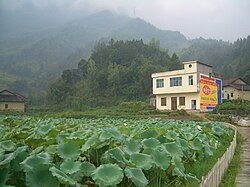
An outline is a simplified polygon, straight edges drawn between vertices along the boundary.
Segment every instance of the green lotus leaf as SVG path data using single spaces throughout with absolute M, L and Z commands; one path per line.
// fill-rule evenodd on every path
M 181 148 L 179 144 L 175 142 L 170 142 L 172 143 L 166 143 L 164 144 L 166 148 L 166 149 L 170 154 L 172 157 L 182 157 L 183 155 L 182 149 Z
M 198 151 L 202 149 L 203 148 L 202 141 L 197 137 L 193 140 L 193 144 L 192 149 Z
M 86 132 L 82 130 L 80 131 L 78 131 L 71 133 L 69 137 L 66 138 L 68 139 L 84 139 L 87 137 L 85 136 Z
M 141 138 L 139 137 L 140 135 L 139 131 L 140 133 L 142 129 L 142 128 L 143 127 L 139 125 L 134 128 L 132 128 L 129 136 L 129 140 L 132 139 L 136 138 L 134 137 Z
M 116 161 L 124 163 L 126 159 L 125 160 L 125 155 L 123 151 L 118 147 L 116 148 L 111 149 L 106 152 L 108 154 L 112 157 L 111 158 L 115 159 Z
M 215 136 L 221 137 L 225 132 L 225 131 L 222 127 L 218 126 L 213 126 L 212 129 L 212 134 L 217 135 Z
M 51 160 L 51 156 L 46 152 L 42 152 L 36 155 L 40 156 L 39 157 L 50 162 Z
M 36 133 L 39 135 L 45 135 L 51 131 L 54 127 L 52 124 L 48 123 L 49 124 L 42 125 L 36 128 Z
M 186 150 L 190 149 L 189 148 L 189 145 L 187 141 L 184 139 L 179 139 L 179 142 L 182 148 Z
M 8 180 L 10 175 L 9 176 L 8 169 L 6 168 L 0 168 L 0 186 L 4 185 L 4 183 L 5 185 Z
M 213 155 L 213 148 L 211 146 L 207 145 L 205 145 L 205 156 L 208 157 Z
M 148 129 L 150 130 L 145 130 L 145 131 L 141 133 L 141 138 L 144 139 L 153 138 L 157 138 L 159 135 L 157 131 L 153 129 Z
M 21 167 L 20 163 L 24 161 L 29 155 L 27 152 L 21 152 L 17 154 L 16 155 L 16 156 L 12 161 L 11 163 L 13 170 L 18 172 L 22 171 L 22 167 Z
M 46 148 L 45 149 L 45 150 L 48 154 L 53 155 L 57 153 L 57 145 L 50 145 Z
M 85 143 L 81 148 L 81 151 L 85 152 L 86 151 L 92 146 L 96 144 L 95 143 L 98 141 L 98 137 L 97 134 L 93 134 Z
M 131 134 L 130 129 L 126 126 L 123 125 L 119 127 L 119 131 L 126 136 L 129 136 Z
M 205 135 L 207 134 L 199 134 L 197 137 L 203 142 L 209 142 L 209 140 L 207 136 Z
M 24 161 L 20 163 L 21 165 L 21 166 L 25 172 L 27 172 L 34 169 L 37 165 L 50 165 L 51 163 L 51 157 L 50 159 L 49 155 L 45 156 L 46 153 L 45 153 L 41 155 L 40 154 L 36 155 L 31 155 L 24 160 Z
M 6 151 L 1 148 L 0 149 L 0 160 L 1 162 L 4 158 L 5 152 Z
M 15 134 L 14 133 L 13 138 L 14 138 L 18 140 L 24 139 L 28 138 L 31 134 L 29 131 L 29 133 L 25 132 L 27 133 L 23 132 L 19 132 Z
M 102 142 L 98 142 L 97 146 L 93 147 L 96 149 L 100 149 L 105 147 L 106 145 L 107 147 L 111 144 L 110 143 L 109 141 L 106 141 Z
M 75 181 L 81 181 L 83 179 L 84 175 L 84 174 L 83 170 L 81 170 L 77 172 L 72 174 L 69 174 L 69 177 L 73 179 Z M 80 185 L 81 187 L 83 186 L 81 185 Z
M 185 157 L 188 158 L 189 156 L 190 150 L 188 142 L 184 139 L 179 139 L 178 142 L 181 147 Z
M 100 136 L 100 141 L 104 141 L 111 138 L 118 140 L 124 140 L 124 137 L 118 129 L 111 128 L 107 128 L 105 129 L 104 129 Z
M 74 160 L 79 156 L 81 152 L 80 151 L 80 147 L 74 143 L 70 141 L 68 142 L 63 144 L 59 144 L 57 147 L 57 152 L 60 157 L 64 159 L 70 159 Z
M 16 144 L 10 140 L 8 140 L 0 142 L 0 148 L 4 149 L 6 151 L 10 151 L 8 152 L 13 151 L 16 149 Z
M 0 166 L 2 166 L 9 163 L 15 158 L 15 154 L 13 153 L 8 153 L 10 154 L 5 154 L 3 159 L 0 163 Z
M 201 182 L 196 176 L 192 176 L 191 174 L 186 174 L 184 177 L 187 181 L 197 183 L 197 184 Z
M 60 170 L 53 166 L 49 168 L 49 169 L 54 177 L 57 177 L 62 183 L 67 184 L 74 185 L 78 186 L 77 180 L 76 182 L 73 178 L 70 177 L 64 172 Z
M 114 164 L 104 164 L 100 166 L 92 173 L 92 177 L 96 184 L 104 187 L 109 186 L 114 186 L 120 183 L 123 179 L 123 171 L 118 165 Z
M 64 143 L 65 138 L 66 138 L 70 135 L 67 133 L 61 133 L 56 136 L 56 141 L 61 144 L 62 143 Z
M 151 148 L 149 149 L 153 149 L 156 148 L 159 144 L 160 146 L 160 141 L 154 138 L 147 138 L 149 139 L 144 139 L 142 142 L 142 143 L 144 147 L 144 149 Z
M 25 146 L 18 147 L 14 152 L 17 156 L 18 154 L 26 151 L 28 147 L 28 146 L 25 145 Z
M 185 173 L 185 170 L 184 165 L 181 158 L 179 157 L 175 157 L 171 160 L 174 170 L 175 174 L 178 176 L 184 177 L 185 175 L 184 171 Z
M 77 161 L 70 160 L 66 160 L 60 165 L 60 169 L 66 173 L 68 174 L 72 174 L 77 172 L 81 170 L 81 164 L 82 166 L 81 162 Z
M 95 165 L 91 164 L 93 163 L 87 162 L 83 162 L 82 165 L 82 169 L 85 177 L 86 176 L 91 176 L 95 169 L 96 169 Z
M 126 153 L 130 155 L 133 153 L 139 153 L 140 151 L 141 145 L 134 139 L 132 139 L 127 142 L 125 144 L 124 148 L 123 148 Z
M 177 140 L 175 139 L 179 137 L 179 134 L 176 132 L 172 130 L 173 131 L 168 131 L 168 133 L 166 137 L 170 140 Z
M 152 155 L 151 153 L 152 159 L 154 164 L 163 170 L 165 170 L 169 167 L 171 159 L 169 154 L 166 150 L 162 150 L 156 149 L 154 151 L 153 149 Z
M 181 132 L 181 134 L 185 140 L 189 141 L 193 139 L 197 136 L 197 133 L 183 132 Z
M 149 170 L 152 166 L 152 160 L 151 156 L 146 154 L 140 153 L 134 153 L 130 155 L 130 161 L 134 164 L 135 164 L 136 167 L 141 168 L 147 170 Z
M 37 154 L 43 151 L 43 146 L 40 146 L 38 147 L 31 152 L 30 154 L 32 155 L 33 154 Z
M 0 127 L 0 140 L 4 135 L 5 133 L 5 129 L 4 129 Z
M 148 182 L 148 181 L 144 174 L 140 168 L 131 168 L 127 167 L 126 169 L 125 167 L 125 174 L 135 185 L 136 186 L 143 187 L 147 186 Z
M 30 187 L 44 187 L 46 186 L 51 187 L 55 187 L 57 186 L 57 182 L 56 178 L 52 176 L 51 172 L 49 172 L 49 166 L 47 165 L 38 165 L 31 170 L 29 170 L 26 174 L 26 185 Z

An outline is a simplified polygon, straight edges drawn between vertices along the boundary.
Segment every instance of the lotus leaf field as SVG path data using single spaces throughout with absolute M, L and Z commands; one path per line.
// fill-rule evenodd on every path
M 105 118 L 101 119 L 56 119 L 52 118 L 46 119 L 42 118 L 10 116 L 1 116 L 0 121 L 0 186 L 56 187 L 67 186 L 162 186 L 171 186 L 173 180 L 177 178 L 181 179 L 183 186 L 187 180 L 198 184 L 200 181 L 197 177 L 185 171 L 185 163 L 201 161 L 213 155 L 220 143 L 221 137 L 228 136 L 233 132 L 219 123 L 201 123 L 190 121 L 178 121 L 155 119 L 145 119 L 137 120 Z

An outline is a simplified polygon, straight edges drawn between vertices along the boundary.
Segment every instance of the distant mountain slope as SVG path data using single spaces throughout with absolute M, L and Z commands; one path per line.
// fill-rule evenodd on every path
M 153 38 L 160 40 L 163 47 L 171 48 L 175 48 L 181 43 L 186 41 L 186 38 L 178 32 L 164 31 L 158 29 L 152 25 L 140 19 L 135 19 L 115 14 L 108 11 L 103 11 L 62 25 L 53 29 L 44 30 L 28 33 L 22 36 L 6 40 L 0 42 L 0 70 L 4 70 L 9 76 L 18 78 L 17 80 L 22 80 L 28 83 L 28 92 L 47 89 L 51 82 L 59 76 L 64 69 L 75 67 L 81 58 L 88 58 L 95 44 L 101 39 L 107 41 L 111 38 L 128 40 L 135 39 L 141 39 L 147 42 L 148 41 Z M 44 84 L 38 84 L 43 79 Z M 3 85 L 0 86 L 3 90 Z
M 229 61 L 229 57 L 228 54 L 230 53 L 231 47 L 232 44 L 227 42 L 209 39 L 198 38 L 198 39 L 189 40 L 187 44 L 186 43 L 187 47 L 183 48 L 179 54 L 181 60 L 184 61 L 195 59 L 209 64 L 213 66 L 218 72 L 218 70 L 220 71 L 223 65 Z
M 250 36 L 243 39 L 239 39 L 233 43 L 215 40 L 210 39 L 208 40 L 202 38 L 191 40 L 187 42 L 188 47 L 182 49 L 179 55 L 181 61 L 184 61 L 193 59 L 201 61 L 206 63 L 212 65 L 215 71 L 223 75 L 225 79 L 237 77 L 241 77 L 250 84 Z
M 15 91 L 25 90 L 25 95 L 43 95 L 54 80 L 59 77 L 63 70 L 76 67 L 81 58 L 87 59 L 90 55 L 92 50 L 99 40 L 108 42 L 112 38 L 119 40 L 126 40 L 141 39 L 146 43 L 153 38 L 159 41 L 162 48 L 167 48 L 171 52 L 177 52 L 181 61 L 195 59 L 213 65 L 216 71 L 227 75 L 224 77 L 238 76 L 249 77 L 250 72 L 246 74 L 249 62 L 249 47 L 249 38 L 234 43 L 234 44 L 221 41 L 200 39 L 188 40 L 179 31 L 169 31 L 161 30 L 141 19 L 137 18 L 132 18 L 112 13 L 108 11 L 103 11 L 62 25 L 57 27 L 24 34 L 11 39 L 0 40 L 0 72 L 1 74 L 0 89 L 12 88 Z M 245 68 L 238 68 L 236 72 L 234 70 L 238 65 Z M 227 73 L 233 70 L 233 73 Z
M 187 40 L 184 35 L 177 31 L 169 31 L 157 29 L 156 27 L 151 24 L 146 22 L 140 18 L 136 18 L 131 20 L 117 30 L 114 31 L 111 35 L 114 39 L 123 40 L 142 39 L 146 42 L 150 41 L 153 38 L 160 41 L 160 43 L 161 47 L 173 50 L 181 45 L 185 42 L 187 41 Z

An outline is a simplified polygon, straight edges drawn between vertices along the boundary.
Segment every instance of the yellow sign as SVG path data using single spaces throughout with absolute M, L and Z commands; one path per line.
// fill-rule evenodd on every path
M 206 76 L 201 75 L 200 80 L 200 109 L 202 110 L 206 110 L 213 109 L 218 103 L 218 85 L 216 84 L 216 80 L 212 78 L 210 78 Z

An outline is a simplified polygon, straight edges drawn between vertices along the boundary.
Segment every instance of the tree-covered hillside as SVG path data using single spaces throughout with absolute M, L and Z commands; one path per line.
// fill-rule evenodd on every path
M 206 40 L 201 38 L 189 41 L 188 47 L 184 48 L 179 54 L 181 61 L 184 61 L 193 59 L 201 61 L 212 65 L 216 72 L 222 74 L 226 80 L 227 79 L 237 77 L 241 77 L 250 84 L 250 36 L 243 39 L 239 39 L 233 43 L 226 42 L 214 40 Z
M 175 52 L 180 58 L 180 61 L 197 60 L 214 66 L 215 71 L 224 75 L 225 78 L 241 77 L 248 82 L 250 79 L 249 64 L 250 44 L 249 37 L 237 41 L 233 43 L 201 38 L 192 40 L 187 40 L 184 35 L 177 31 L 171 31 L 161 30 L 141 19 L 137 18 L 132 18 L 120 15 L 108 11 L 104 11 L 91 15 L 51 28 L 43 27 L 45 29 L 25 33 L 19 36 L 4 38 L 0 34 L 0 90 L 7 89 L 19 92 L 26 96 L 32 104 L 44 104 L 47 90 L 50 86 L 61 74 L 66 69 L 76 68 L 80 59 L 88 59 L 92 53 L 92 49 L 101 41 L 107 44 L 112 37 L 116 40 L 142 40 L 146 44 L 153 38 L 158 41 L 160 46 L 168 50 L 171 54 Z
M 167 51 L 160 49 L 159 42 L 152 40 L 148 45 L 144 44 L 142 40 L 125 41 L 118 41 L 110 40 L 109 44 L 100 43 L 95 47 L 90 57 L 87 61 L 83 59 L 78 64 L 78 68 L 65 70 L 60 78 L 50 86 L 47 94 L 48 104 L 80 109 L 85 106 L 104 106 L 116 104 L 122 101 L 131 100 L 141 100 L 149 97 L 152 91 L 151 73 L 155 72 L 172 70 L 181 68 L 180 62 L 175 54 L 170 57 Z
M 0 44 L 0 76 L 4 78 L 0 80 L 0 89 L 10 89 L 14 91 L 18 91 L 30 98 L 33 104 L 42 104 L 44 94 L 52 82 L 57 79 L 64 70 L 76 67 L 81 58 L 89 58 L 91 51 L 99 40 L 108 42 L 114 35 L 116 39 L 142 39 L 147 42 L 154 38 L 161 41 L 164 46 L 171 49 L 186 41 L 186 38 L 178 32 L 160 30 L 145 21 L 115 14 L 108 11 L 103 11 L 62 25 L 58 27 L 27 33 L 15 38 L 5 40 L 1 39 Z

